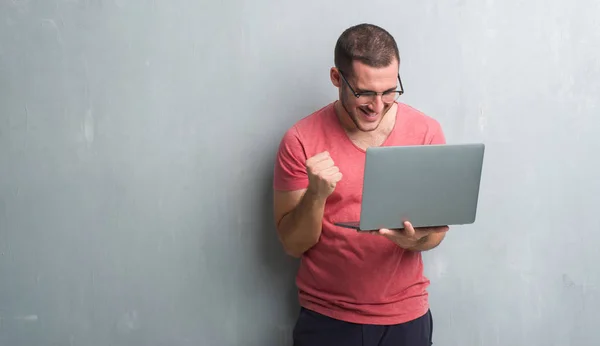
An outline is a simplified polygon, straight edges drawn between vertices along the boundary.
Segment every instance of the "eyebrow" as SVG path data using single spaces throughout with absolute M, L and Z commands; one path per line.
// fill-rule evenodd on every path
M 370 90 L 365 90 L 357 87 L 357 93 L 372 93 L 376 91 Z M 387 89 L 383 91 L 383 93 L 396 90 L 396 89 L 398 86 L 397 85 L 392 88 Z
M 375 91 L 371 90 L 366 90 L 362 89 L 357 86 L 355 86 L 355 89 L 356 93 L 375 93 Z M 396 90 L 398 88 L 399 76 L 397 76 L 396 79 L 396 85 L 393 87 L 383 91 L 382 93 L 384 93 Z

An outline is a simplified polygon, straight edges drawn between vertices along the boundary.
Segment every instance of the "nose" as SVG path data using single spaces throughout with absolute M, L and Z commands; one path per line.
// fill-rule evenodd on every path
M 373 99 L 371 103 L 372 112 L 373 111 L 377 113 L 381 113 L 383 110 L 385 106 L 381 95 L 376 95 Z

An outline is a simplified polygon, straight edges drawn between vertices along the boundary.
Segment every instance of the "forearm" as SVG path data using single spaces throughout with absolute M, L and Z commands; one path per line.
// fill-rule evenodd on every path
M 278 231 L 280 239 L 286 252 L 292 256 L 299 257 L 318 242 L 322 228 L 322 222 L 325 204 L 325 199 L 316 196 L 307 190 L 300 202 L 295 208 L 282 219 L 278 226 Z
M 445 237 L 445 232 L 438 233 L 432 233 L 418 240 L 415 245 L 406 250 L 412 251 L 419 252 L 431 250 L 439 245 Z

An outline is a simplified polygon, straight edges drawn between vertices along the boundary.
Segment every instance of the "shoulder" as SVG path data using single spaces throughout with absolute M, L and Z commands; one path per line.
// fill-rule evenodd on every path
M 279 144 L 276 156 L 274 177 L 276 190 L 295 190 L 306 187 L 308 183 L 305 168 L 306 161 L 312 154 L 314 150 L 314 143 L 323 138 L 328 119 L 329 106 L 325 106 L 296 122 L 284 132 Z
M 331 103 L 317 110 L 297 121 L 290 129 L 296 132 L 299 136 L 304 137 L 318 136 L 320 134 L 324 133 L 323 129 L 327 124 L 328 121 L 331 121 L 331 117 L 334 111 L 333 108 L 333 103 Z
M 330 121 L 333 104 L 329 104 L 302 118 L 291 125 L 284 133 L 282 137 L 282 144 L 289 143 L 297 143 L 302 144 L 308 140 L 312 140 L 317 137 L 325 135 L 325 128 L 327 128 L 327 122 Z
M 433 128 L 441 129 L 441 125 L 438 120 L 431 116 L 409 105 L 402 103 L 398 103 L 398 115 L 406 119 L 406 121 L 428 127 Z
M 443 130 L 440 122 L 433 117 L 413 107 L 403 103 L 398 103 L 398 110 L 397 115 L 400 122 L 406 128 L 410 129 L 411 133 L 422 138 L 424 144 L 428 143 L 430 144 L 434 142 L 438 143 L 445 140 Z

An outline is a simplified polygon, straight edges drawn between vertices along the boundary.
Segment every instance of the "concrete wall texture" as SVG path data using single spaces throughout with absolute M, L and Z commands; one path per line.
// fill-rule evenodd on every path
M 599 345 L 598 316 L 600 309 L 600 221 L 597 210 L 600 200 L 600 138 L 600 2 L 594 0 L 566 1 L 326 1 L 246 1 L 8 0 L 0 2 L 0 345 L 219 345 L 289 345 L 297 308 L 294 279 L 297 261 L 285 256 L 277 240 L 272 220 L 271 181 L 275 150 L 285 128 L 338 96 L 328 77 L 335 41 L 344 28 L 365 21 L 383 26 L 397 38 L 402 57 L 401 72 L 406 93 L 401 100 L 440 120 L 449 143 L 484 141 L 487 147 L 477 223 L 452 229 L 440 247 L 424 255 L 429 278 L 435 342 L 446 346 L 483 345 Z

